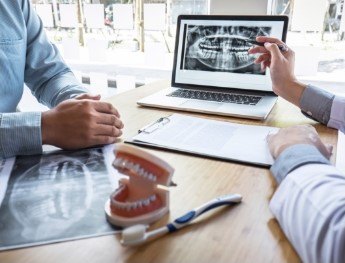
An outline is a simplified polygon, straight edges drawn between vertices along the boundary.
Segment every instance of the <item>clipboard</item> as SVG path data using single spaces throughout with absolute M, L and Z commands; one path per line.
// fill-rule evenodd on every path
M 222 160 L 242 163 L 265 167 L 270 167 L 273 163 L 273 158 L 270 153 L 266 141 L 267 134 L 278 132 L 278 128 L 266 126 L 246 125 L 197 117 L 181 114 L 172 114 L 172 115 L 160 118 L 138 130 L 138 134 L 124 141 L 128 143 L 141 146 L 168 150 L 176 152 Z
M 157 120 L 149 124 L 138 130 L 138 133 L 145 133 L 149 134 L 166 125 L 170 123 L 170 121 L 169 117 L 162 117 Z

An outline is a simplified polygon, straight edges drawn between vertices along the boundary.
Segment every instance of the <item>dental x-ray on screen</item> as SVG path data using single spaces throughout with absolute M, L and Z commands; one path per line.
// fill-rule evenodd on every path
M 266 71 L 262 71 L 259 64 L 254 64 L 255 55 L 249 55 L 248 51 L 252 44 L 247 40 L 255 40 L 257 36 L 269 36 L 272 28 L 267 26 L 232 26 L 198 25 L 187 25 L 186 29 L 185 54 L 184 60 L 181 66 L 181 70 L 191 70 L 214 71 L 253 74 L 259 74 L 264 75 Z

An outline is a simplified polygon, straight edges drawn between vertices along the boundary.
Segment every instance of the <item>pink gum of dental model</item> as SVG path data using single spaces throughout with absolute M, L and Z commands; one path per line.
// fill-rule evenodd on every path
M 121 173 L 128 176 L 128 178 L 123 178 L 119 180 L 119 188 L 114 191 L 105 205 L 105 209 L 108 221 L 112 224 L 118 226 L 128 226 L 136 224 L 149 224 L 158 220 L 169 211 L 169 191 L 161 186 L 169 186 L 174 170 L 169 164 L 155 156 L 138 148 L 122 144 L 119 144 L 114 151 L 116 157 L 112 165 Z

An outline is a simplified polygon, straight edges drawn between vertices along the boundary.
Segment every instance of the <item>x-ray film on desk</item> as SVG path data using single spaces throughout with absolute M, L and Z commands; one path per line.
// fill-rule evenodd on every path
M 288 17 L 284 16 L 204 16 L 182 15 L 178 19 L 171 87 L 137 101 L 139 105 L 180 110 L 257 119 L 265 119 L 276 103 L 277 97 L 273 91 L 269 72 L 266 68 L 263 72 L 260 65 L 254 63 L 256 56 L 248 53 L 249 48 L 251 48 L 257 36 L 271 36 L 285 41 Z
M 10 249 L 20 248 L 97 236 L 112 234 L 119 231 L 108 223 L 104 214 L 104 204 L 117 183 L 114 171 L 111 164 L 114 158 L 111 145 L 103 148 L 95 148 L 76 151 L 58 151 L 42 155 L 28 156 L 21 156 L 12 159 L 0 160 L 0 197 L 4 197 L 0 202 L 0 251 Z

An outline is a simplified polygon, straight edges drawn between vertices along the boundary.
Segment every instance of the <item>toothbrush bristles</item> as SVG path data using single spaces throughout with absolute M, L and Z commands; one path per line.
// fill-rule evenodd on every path
M 145 235 L 147 227 L 148 226 L 144 225 L 138 224 L 140 225 L 129 226 L 131 227 L 125 228 L 122 232 L 122 238 L 121 242 L 124 246 L 125 245 L 133 243 L 140 243 L 145 240 Z

